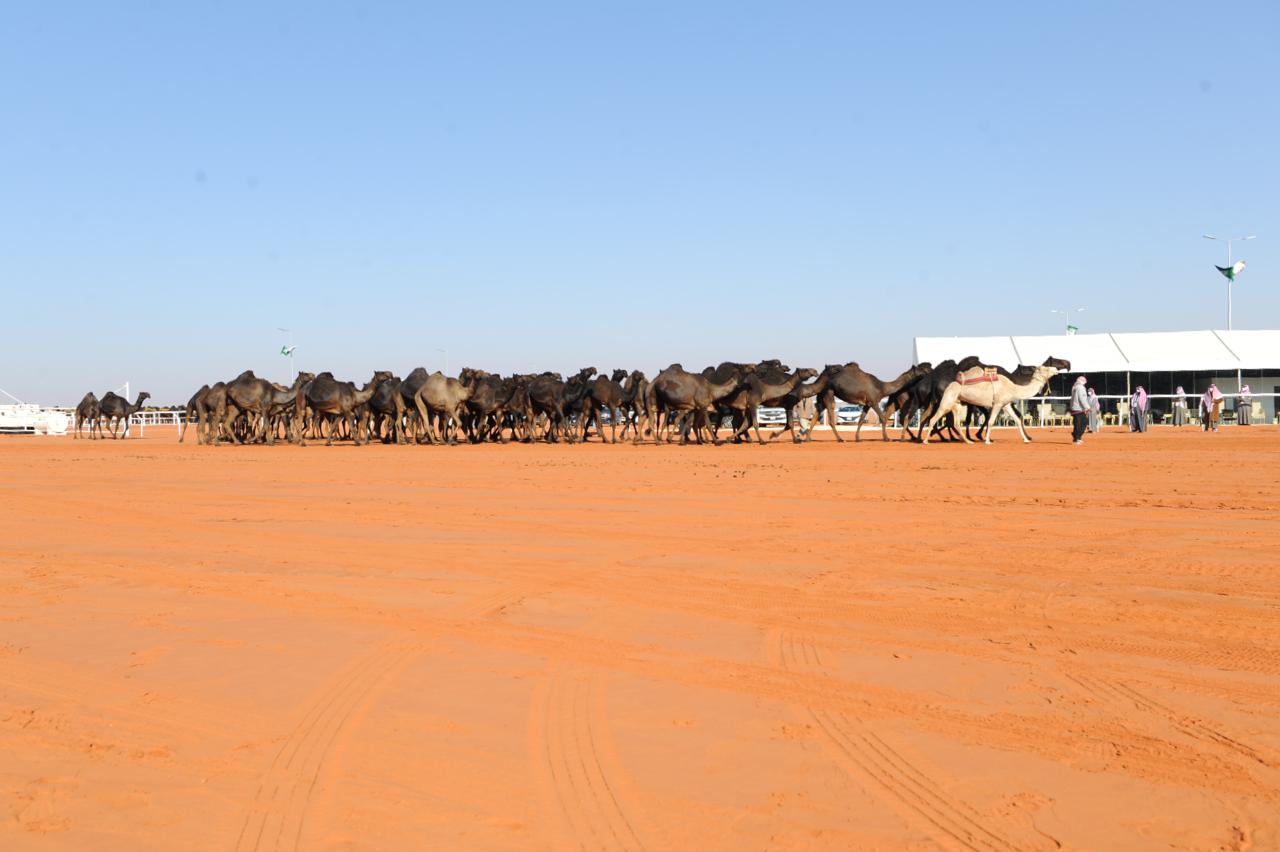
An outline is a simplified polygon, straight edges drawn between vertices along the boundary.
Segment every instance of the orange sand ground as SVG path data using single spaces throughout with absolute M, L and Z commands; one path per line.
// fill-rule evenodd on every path
M 803 447 L 198 447 L 153 428 L 139 441 L 0 438 L 0 849 L 662 848 L 667 849 L 1280 849 L 1280 432 L 1255 429 L 1104 434 L 1075 449 L 1061 429 L 1024 448 L 1006 431 L 994 447 L 815 444 Z

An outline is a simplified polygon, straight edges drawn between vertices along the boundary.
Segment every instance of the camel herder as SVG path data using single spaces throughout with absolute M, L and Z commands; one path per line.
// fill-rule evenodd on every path
M 1223 399 L 1223 395 L 1215 383 L 1211 383 L 1201 399 L 1201 415 L 1204 430 L 1217 432 L 1219 427 L 1220 412 Z
M 1147 395 L 1143 386 L 1139 385 L 1130 400 L 1130 420 L 1131 432 L 1145 433 L 1147 429 L 1148 401 Z
M 1246 384 L 1241 387 L 1238 395 L 1237 412 L 1237 425 L 1251 425 L 1252 405 L 1250 386 Z
M 1173 426 L 1185 426 L 1187 422 L 1187 402 L 1185 390 L 1182 386 L 1177 386 L 1175 393 L 1175 398 L 1173 404 Z
M 1089 406 L 1087 431 L 1091 433 L 1098 433 L 1100 429 L 1100 414 L 1101 412 L 1100 401 L 1094 389 L 1090 387 L 1088 390 L 1088 396 Z
M 1083 437 L 1091 408 L 1086 385 L 1086 380 L 1085 376 L 1079 376 L 1074 384 L 1070 398 L 1069 409 L 1073 422 L 1073 430 L 1072 435 L 1074 444 L 1079 445 L 1083 443 Z

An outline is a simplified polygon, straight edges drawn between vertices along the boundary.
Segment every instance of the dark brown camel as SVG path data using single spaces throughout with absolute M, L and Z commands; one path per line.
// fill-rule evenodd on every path
M 677 413 L 688 414 L 681 429 L 681 443 L 688 443 L 688 434 L 691 427 L 700 429 L 708 426 L 707 414 L 715 409 L 717 403 L 741 389 L 746 383 L 747 377 L 755 371 L 755 365 L 736 365 L 725 369 L 722 380 L 714 381 L 705 375 L 689 373 L 679 364 L 673 364 L 658 374 L 651 383 L 647 397 L 647 426 L 653 430 L 655 444 L 661 440 L 656 418 L 665 415 L 670 419 Z M 717 446 L 722 442 L 713 432 L 712 440 Z M 696 433 L 697 442 L 702 443 L 702 436 Z M 636 441 L 641 440 L 638 432 Z
M 81 435 L 81 428 L 87 421 L 89 425 L 89 436 L 91 440 L 96 438 L 95 429 L 100 413 L 100 407 L 99 400 L 93 392 L 87 392 L 76 407 L 75 412 L 75 429 L 74 438 L 79 439 Z
M 386 442 L 394 441 L 397 445 L 405 443 L 403 424 L 406 410 L 400 391 L 402 380 L 398 377 L 394 376 L 380 384 L 367 405 L 372 421 L 372 435 Z M 392 425 L 386 436 L 382 435 L 384 427 L 388 422 Z
M 782 397 L 776 404 L 786 411 L 787 421 L 784 429 L 774 434 L 770 440 L 775 440 L 787 432 L 791 432 L 793 443 L 802 443 L 802 438 L 796 428 L 799 418 L 798 407 L 805 400 L 817 396 L 828 387 L 829 377 L 824 371 L 816 377 L 815 381 L 805 384 L 798 385 L 790 392 Z M 812 432 L 806 432 L 805 436 L 806 440 Z
M 357 389 L 353 382 L 339 382 L 333 379 L 331 374 L 323 374 L 299 386 L 296 403 L 299 411 L 307 408 L 319 415 L 326 415 L 331 421 L 331 425 L 325 446 L 331 446 L 338 420 L 347 422 L 353 441 L 358 445 L 364 443 L 356 422 L 356 409 L 368 402 L 381 384 L 393 377 L 389 371 L 377 371 L 363 388 Z M 299 434 L 299 444 L 305 447 L 305 436 Z
M 222 432 L 222 423 L 218 412 L 226 409 L 225 382 L 217 382 L 207 387 L 208 391 L 204 395 L 196 397 L 197 429 L 197 436 L 200 443 L 217 445 Z
M 262 437 L 268 445 L 274 444 L 274 436 L 268 431 L 271 403 L 274 390 L 271 382 L 257 377 L 252 370 L 247 370 L 225 385 L 225 398 L 216 413 L 215 421 L 220 422 L 224 430 L 228 432 L 235 443 L 243 443 L 241 436 L 233 427 L 237 418 L 242 414 L 246 417 L 246 431 L 251 443 Z M 215 445 L 220 445 L 219 435 L 215 434 L 211 442 Z
M 296 442 L 301 429 L 301 416 L 298 410 L 298 392 L 316 378 L 310 372 L 299 372 L 292 386 L 288 387 L 273 383 L 270 400 L 268 428 L 272 437 L 276 435 L 279 428 L 283 424 L 286 439 Z
M 492 439 L 505 443 L 502 433 L 503 420 L 506 408 L 510 405 L 519 387 L 519 381 L 513 378 L 505 379 L 482 370 L 466 368 L 460 372 L 459 380 L 470 394 L 465 403 L 464 426 L 470 441 L 480 443 Z
M 798 369 L 792 374 L 785 370 L 770 366 L 763 369 L 758 369 L 749 376 L 745 387 L 725 400 L 720 404 L 733 410 L 737 427 L 730 439 L 734 441 L 746 436 L 748 429 L 754 429 L 756 440 L 761 444 L 765 443 L 759 432 L 758 419 L 758 407 L 763 406 L 775 406 L 805 380 L 817 376 L 819 371 L 809 368 Z
M 637 370 L 631 372 L 623 383 L 623 413 L 625 418 L 623 431 L 620 437 L 625 440 L 628 430 L 635 430 L 639 439 L 640 420 L 648 415 L 646 401 L 648 394 L 649 383 L 644 373 Z
M 189 400 L 184 409 L 184 416 L 179 435 L 179 444 L 184 441 L 186 431 L 191 422 L 198 416 L 199 405 L 209 392 L 210 386 L 206 383 L 198 389 Z M 204 443 L 201 425 L 197 424 L 197 439 L 199 445 Z
M 856 361 L 843 365 L 828 365 L 823 372 L 827 376 L 828 386 L 820 395 L 820 407 L 827 412 L 827 420 L 838 441 L 843 442 L 836 424 L 835 415 L 835 401 L 837 397 L 847 402 L 863 405 L 864 411 L 855 431 L 855 441 L 860 441 L 860 431 L 866 419 L 866 409 L 874 409 L 879 417 L 882 430 L 882 440 L 888 441 L 886 418 L 880 406 L 881 400 L 896 393 L 904 386 L 930 371 L 931 365 L 927 363 L 912 366 L 894 379 L 886 382 L 860 369 Z
M 611 377 L 597 376 L 587 386 L 581 402 L 582 422 L 582 441 L 587 442 L 592 422 L 604 443 L 604 437 L 601 419 L 602 412 L 607 410 L 610 418 L 611 436 L 609 443 L 617 443 L 617 425 L 620 411 L 624 401 L 625 393 L 621 383 L 629 376 L 625 370 L 615 369 Z
M 545 438 L 548 442 L 556 442 L 562 436 L 572 444 L 577 438 L 569 426 L 568 414 L 581 400 L 586 391 L 587 382 L 597 372 L 593 366 L 581 370 L 566 382 L 556 373 L 546 372 L 535 377 L 528 383 L 528 394 L 532 416 L 544 415 L 547 419 L 547 430 Z
M 118 425 L 123 425 L 123 437 L 127 438 L 129 429 L 129 418 L 142 408 L 144 400 L 149 398 L 150 394 L 146 392 L 139 393 L 136 403 L 130 405 L 127 400 L 112 392 L 108 392 L 99 402 L 98 431 L 101 435 L 102 421 L 107 421 L 110 427 L 113 439 L 118 439 L 116 430 Z
M 417 392 L 431 375 L 424 367 L 416 367 L 405 378 L 401 380 L 399 388 L 410 432 L 410 440 L 416 443 L 429 442 L 430 435 L 426 435 L 425 441 L 422 433 L 427 431 L 427 422 L 418 423 L 418 413 L 415 399 Z

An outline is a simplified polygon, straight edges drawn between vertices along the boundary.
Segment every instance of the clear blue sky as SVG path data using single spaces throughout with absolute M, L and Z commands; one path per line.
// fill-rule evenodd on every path
M 1049 308 L 1085 305 L 1084 330 L 1145 330 L 1225 326 L 1224 249 L 1200 234 L 1259 235 L 1237 253 L 1251 263 L 1236 290 L 1236 327 L 1280 327 L 1279 4 L 1207 4 L 503 3 L 46 3 L 0 6 L 0 286 L 4 339 L 0 386 L 35 402 L 62 403 L 130 381 L 162 402 L 182 402 L 196 386 L 250 369 L 285 380 L 279 326 L 294 327 L 300 366 L 362 381 L 374 370 L 450 364 L 502 370 L 685 366 L 775 356 L 806 367 L 853 359 L 884 374 L 906 367 L 913 335 L 1052 333 L 1062 325 Z

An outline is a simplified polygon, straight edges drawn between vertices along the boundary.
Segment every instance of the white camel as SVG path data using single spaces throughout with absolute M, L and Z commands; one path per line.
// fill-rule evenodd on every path
M 1050 357 L 1039 367 L 1021 366 L 1009 376 L 1001 374 L 996 368 L 980 365 L 958 373 L 956 379 L 945 388 L 940 403 L 922 432 L 922 444 L 926 444 L 935 424 L 960 403 L 989 409 L 984 443 L 990 444 L 997 415 L 1016 402 L 1034 397 L 1052 376 L 1070 369 L 1069 361 Z M 1010 411 L 1025 443 L 1032 441 L 1020 418 Z M 967 436 L 962 434 L 965 443 L 972 443 Z

